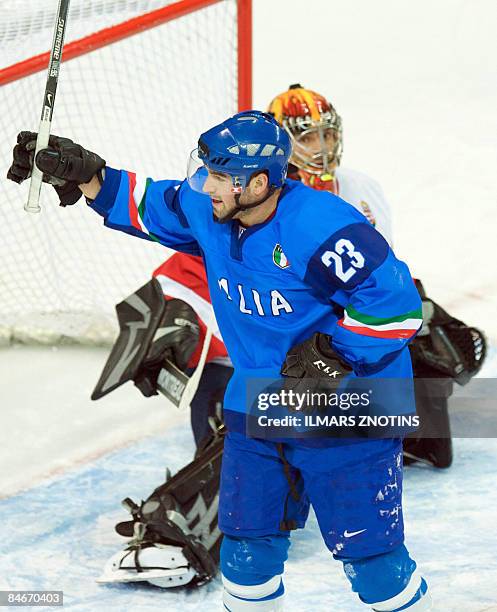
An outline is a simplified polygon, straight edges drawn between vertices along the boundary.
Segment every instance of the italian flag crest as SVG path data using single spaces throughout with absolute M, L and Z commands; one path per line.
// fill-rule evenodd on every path
M 287 258 L 284 253 L 280 244 L 276 244 L 273 251 L 273 261 L 275 265 L 282 269 L 284 269 L 290 266 L 290 264 Z

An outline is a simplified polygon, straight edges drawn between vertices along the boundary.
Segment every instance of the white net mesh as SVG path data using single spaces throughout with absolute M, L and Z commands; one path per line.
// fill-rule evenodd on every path
M 184 178 L 187 158 L 200 133 L 237 110 L 237 66 L 236 1 L 225 0 L 62 64 L 51 133 L 68 137 L 103 156 L 111 166 L 130 169 L 155 178 Z M 22 209 L 27 196 L 28 180 L 21 187 L 3 178 L 11 161 L 11 151 L 20 130 L 37 130 L 46 77 L 44 71 L 1 86 L 2 112 L 0 120 L 1 141 L 0 218 L 3 228 L 0 244 L 0 340 L 60 342 L 70 339 L 97 344 L 111 340 L 115 332 L 114 305 L 149 279 L 153 269 L 169 255 L 163 247 L 104 228 L 100 217 L 87 209 L 82 199 L 74 206 L 59 210 L 53 188 L 43 185 L 41 198 L 42 214 L 30 215 Z M 0 0 L 0 53 L 2 68 L 50 49 L 57 0 Z M 173 2 L 154 0 L 72 0 L 65 43 L 69 42 Z

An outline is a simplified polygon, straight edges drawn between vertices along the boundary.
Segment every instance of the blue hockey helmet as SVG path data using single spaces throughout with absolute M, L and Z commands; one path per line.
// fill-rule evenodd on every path
M 291 148 L 290 138 L 280 124 L 269 114 L 254 110 L 239 113 L 207 131 L 200 136 L 197 149 L 191 152 L 188 169 L 188 182 L 194 190 L 205 193 L 203 189 L 207 175 L 206 169 L 231 176 L 232 180 L 231 193 L 238 194 L 242 193 L 253 175 L 261 171 L 267 171 L 270 186 L 273 190 L 282 186 L 286 177 Z

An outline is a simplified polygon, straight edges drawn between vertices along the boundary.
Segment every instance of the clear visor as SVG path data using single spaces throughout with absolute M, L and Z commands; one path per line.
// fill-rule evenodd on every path
M 189 158 L 187 172 L 187 182 L 194 191 L 213 197 L 221 197 L 225 195 L 229 195 L 242 193 L 244 186 L 244 182 L 243 177 L 234 176 L 207 168 L 199 156 L 198 148 L 192 151 Z
M 316 174 L 327 173 L 332 173 L 338 164 L 341 144 L 339 132 L 327 122 L 323 122 L 296 133 L 292 131 L 292 142 L 293 146 L 292 157 L 292 162 L 300 168 Z

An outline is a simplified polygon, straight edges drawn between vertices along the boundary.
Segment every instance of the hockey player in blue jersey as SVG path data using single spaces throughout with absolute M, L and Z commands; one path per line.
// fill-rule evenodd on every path
M 246 389 L 251 380 L 264 377 L 321 378 L 331 371 L 340 378 L 350 375 L 403 378 L 412 376 L 407 344 L 421 325 L 420 300 L 406 265 L 397 259 L 384 239 L 361 214 L 331 193 L 317 191 L 285 178 L 291 149 L 288 135 L 271 116 L 255 111 L 238 114 L 201 135 L 191 159 L 187 181 L 139 179 L 131 172 L 112 169 L 98 156 L 67 139 L 51 137 L 49 148 L 39 153 L 36 160 L 47 182 L 54 184 L 63 205 L 74 204 L 83 193 L 107 226 L 204 258 L 214 311 L 235 370 L 224 399 L 225 419 L 229 432 L 226 436 L 221 481 L 219 525 L 224 534 L 221 555 L 225 610 L 281 610 L 284 590 L 282 577 L 293 527 L 303 527 L 312 503 L 326 546 L 342 564 L 352 587 L 364 604 L 377 611 L 430 610 L 428 590 L 405 546 L 401 502 L 402 478 L 401 440 L 384 439 L 310 445 L 299 439 L 282 443 L 245 436 Z M 33 133 L 20 133 L 8 177 L 20 182 L 29 176 L 32 161 Z M 335 312 L 334 304 L 345 310 L 343 317 Z M 329 198 L 337 199 L 330 208 Z

